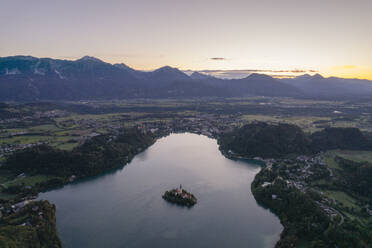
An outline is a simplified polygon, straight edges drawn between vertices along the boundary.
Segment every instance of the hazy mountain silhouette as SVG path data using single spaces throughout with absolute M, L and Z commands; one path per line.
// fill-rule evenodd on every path
M 307 96 L 313 98 L 339 98 L 368 97 L 372 97 L 372 81 L 367 80 L 351 79 L 346 79 L 333 77 L 325 78 L 318 74 L 311 76 L 307 74 L 291 79 L 282 79 L 281 81 L 295 87 L 299 89 Z
M 214 77 L 209 75 L 198 72 L 193 72 L 190 76 L 192 79 L 197 80 L 208 80 L 212 79 L 213 80 L 218 79 Z
M 240 96 L 281 96 L 322 98 L 327 97 L 360 96 L 370 96 L 372 92 L 372 82 L 367 80 L 332 78 L 324 78 L 319 75 L 312 76 L 305 75 L 292 79 L 276 79 L 264 74 L 252 74 L 245 78 L 239 79 L 221 79 L 208 75 L 196 72 L 189 76 L 178 69 L 167 66 L 148 72 L 136 70 L 124 64 L 110 64 L 93 57 L 86 56 L 75 61 L 44 58 L 37 58 L 29 56 L 14 56 L 0 58 L 0 100 L 5 101 L 61 100 L 100 99 L 112 99 L 145 97 L 149 98 L 174 97 L 190 97 L 213 96 L 223 97 Z
M 196 72 L 191 75 L 193 79 L 208 85 L 222 88 L 231 95 L 238 96 L 298 96 L 302 96 L 302 92 L 295 87 L 282 82 L 267 75 L 254 73 L 244 78 L 240 79 L 220 79 L 207 75 Z
M 231 80 L 233 86 L 235 83 L 234 90 L 237 90 L 236 93 L 241 92 L 245 92 L 243 93 L 251 95 L 270 96 L 289 96 L 298 97 L 302 96 L 302 92 L 297 88 L 293 86 L 284 83 L 267 75 L 254 73 L 245 78 L 239 79 Z

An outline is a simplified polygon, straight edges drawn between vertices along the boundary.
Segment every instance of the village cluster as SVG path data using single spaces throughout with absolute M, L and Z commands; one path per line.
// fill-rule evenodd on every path
M 215 138 L 222 133 L 227 131 L 232 130 L 231 123 L 233 122 L 233 118 L 230 117 L 222 118 L 220 116 L 210 115 L 205 114 L 197 117 L 190 117 L 180 118 L 174 119 L 170 121 L 146 122 L 141 123 L 138 127 L 146 132 L 159 133 L 172 133 L 187 132 L 199 134 L 204 135 L 211 138 Z
M 322 158 L 324 154 L 319 154 L 314 156 L 309 156 L 301 155 L 294 159 L 266 159 L 256 158 L 256 159 L 265 161 L 266 167 L 262 170 L 268 170 L 276 175 L 275 179 L 270 182 L 265 182 L 260 186 L 265 188 L 275 183 L 276 180 L 283 180 L 288 188 L 294 188 L 304 193 L 312 191 L 318 194 L 322 198 L 315 202 L 330 218 L 336 220 L 341 226 L 344 221 L 344 215 L 333 207 L 336 203 L 336 201 L 327 197 L 324 192 L 312 184 L 315 181 L 324 178 L 334 177 L 333 170 L 327 167 Z M 273 194 L 272 197 L 273 200 L 282 200 L 277 195 Z M 372 216 L 372 211 L 367 208 L 367 212 Z

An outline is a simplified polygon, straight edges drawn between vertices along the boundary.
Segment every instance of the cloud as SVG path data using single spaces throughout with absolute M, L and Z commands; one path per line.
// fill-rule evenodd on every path
M 308 72 L 314 73 L 319 71 L 315 70 L 302 70 L 298 69 L 286 70 L 272 70 L 254 69 L 242 69 L 238 70 L 202 70 L 198 72 L 213 73 L 222 73 L 226 72 L 233 73 L 310 73 Z
M 288 77 L 293 77 L 299 75 L 297 74 L 314 73 L 319 72 L 316 70 L 294 69 L 282 70 L 275 70 L 253 69 L 241 69 L 239 70 L 201 70 L 197 71 L 199 72 L 220 78 L 227 78 L 234 79 L 243 78 L 248 76 L 253 73 L 260 73 L 269 75 L 273 77 L 279 78 Z
M 219 61 L 226 60 L 226 58 L 222 57 L 213 57 L 209 59 L 212 60 Z
M 270 76 L 274 78 L 279 78 L 277 79 L 286 78 L 294 78 L 297 76 L 295 75 L 291 74 L 293 75 L 286 74 L 282 75 L 274 74 L 267 74 Z

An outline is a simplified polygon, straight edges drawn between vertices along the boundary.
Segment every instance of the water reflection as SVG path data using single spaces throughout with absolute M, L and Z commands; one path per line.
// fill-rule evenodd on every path
M 282 229 L 278 219 L 268 211 L 257 205 L 250 190 L 250 185 L 255 175 L 260 169 L 259 165 L 240 161 L 232 161 L 222 156 L 215 140 L 194 134 L 173 134 L 159 140 L 147 150 L 136 156 L 130 164 L 115 172 L 75 184 L 65 186 L 64 188 L 40 194 L 40 198 L 49 200 L 57 205 L 57 228 L 65 247 L 258 247 L 273 247 Z M 190 209 L 179 207 L 166 202 L 160 197 L 164 191 L 180 185 L 197 196 L 199 203 Z

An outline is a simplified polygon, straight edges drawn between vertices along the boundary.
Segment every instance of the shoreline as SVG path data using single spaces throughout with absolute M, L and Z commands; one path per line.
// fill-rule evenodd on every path
M 72 184 L 77 184 L 85 180 L 89 180 L 92 178 L 102 177 L 101 176 L 107 173 L 114 172 L 121 168 L 123 168 L 132 161 L 134 157 L 143 152 L 154 144 L 160 139 L 164 138 L 172 134 L 189 133 L 205 136 L 209 138 L 217 141 L 218 148 L 223 156 L 229 159 L 234 160 L 242 160 L 246 162 L 250 161 L 262 167 L 255 176 L 255 178 L 264 167 L 264 161 L 258 159 L 250 158 L 239 156 L 229 156 L 224 152 L 220 149 L 220 145 L 218 143 L 218 137 L 214 136 L 210 136 L 203 134 L 195 132 L 185 131 L 179 131 L 175 132 L 170 132 L 162 133 L 154 138 L 152 143 L 148 145 L 145 149 L 143 149 L 137 153 L 132 155 L 126 162 L 125 164 L 120 164 L 114 168 L 91 176 L 79 177 L 72 181 L 67 180 L 58 185 L 55 185 L 51 187 L 47 186 L 30 197 L 22 198 L 22 201 L 32 198 L 32 202 L 37 204 L 43 200 L 36 200 L 41 192 L 45 192 L 64 187 L 65 185 Z M 55 231 L 56 229 L 55 221 L 54 224 L 52 222 L 51 224 L 54 225 Z M 57 232 L 56 236 L 60 242 Z M 256 203 L 260 205 L 256 198 Z M 49 203 L 53 206 L 56 206 L 52 203 Z M 280 221 L 280 219 L 276 214 L 276 216 Z M 269 208 L 268 211 L 272 212 Z M 252 192 L 252 187 L 250 189 Z

